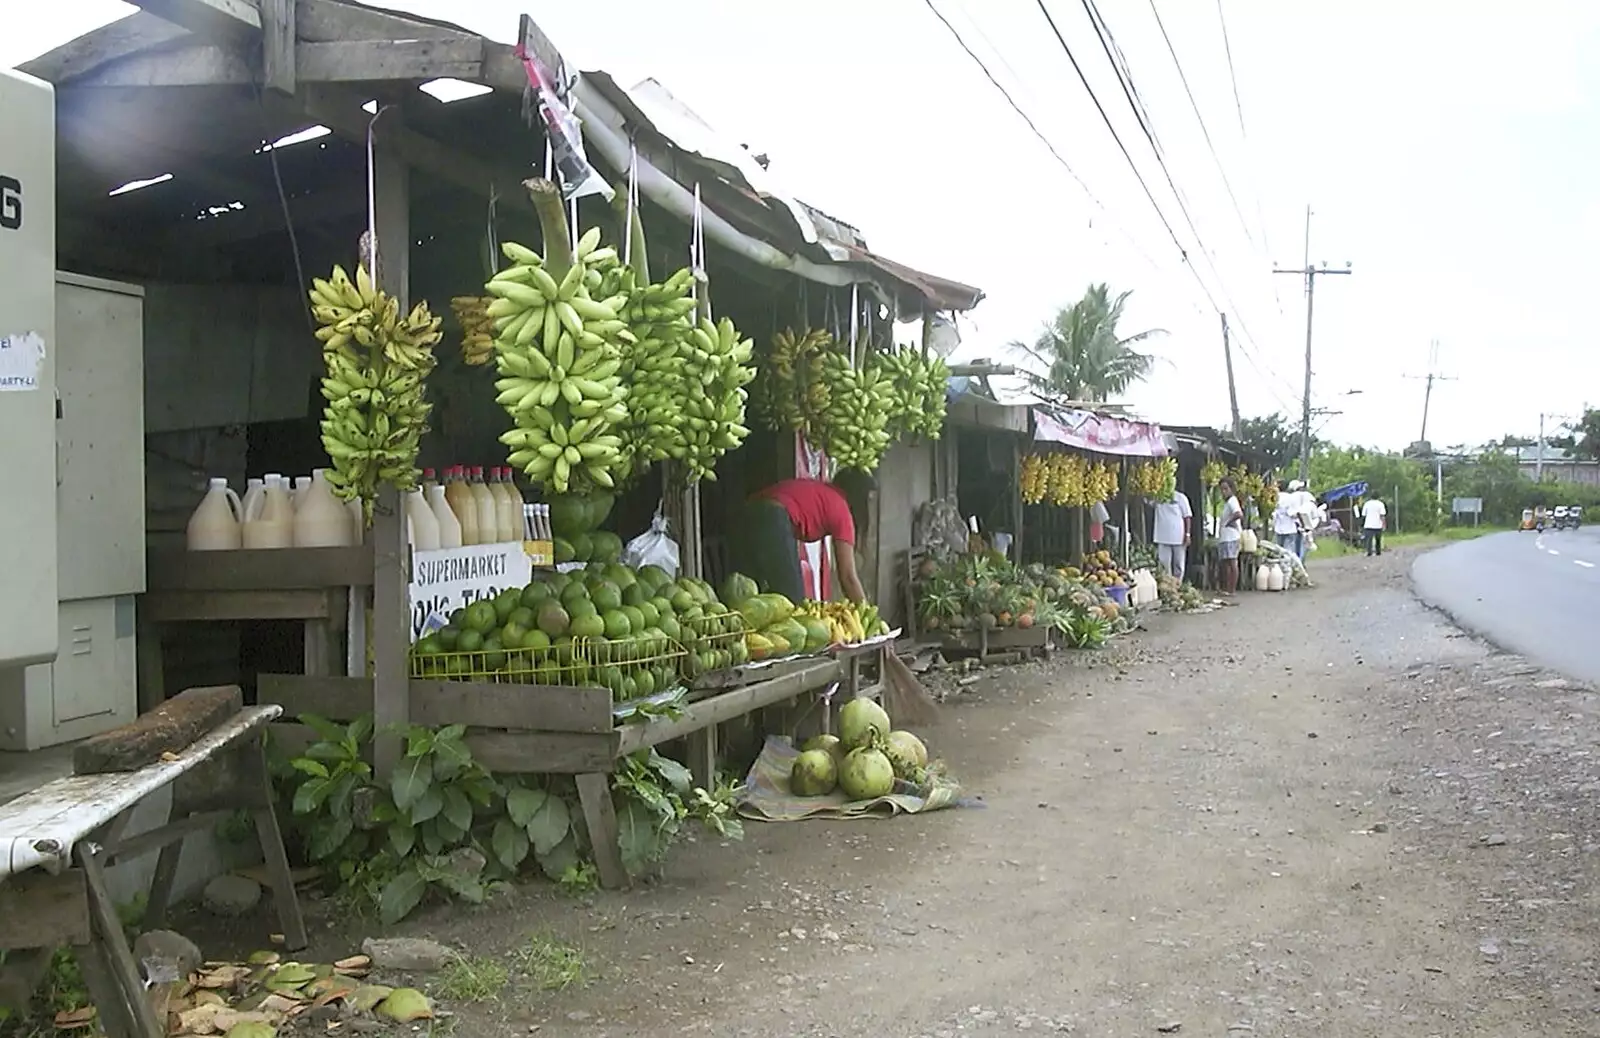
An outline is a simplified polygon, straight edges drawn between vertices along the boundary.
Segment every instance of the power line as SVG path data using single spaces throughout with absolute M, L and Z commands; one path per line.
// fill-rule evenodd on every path
M 1214 145 L 1208 126 L 1199 106 L 1175 48 L 1157 8 L 1156 0 L 1149 0 L 1152 13 L 1171 56 L 1202 132 L 1203 137 L 1225 186 L 1235 213 L 1248 240 L 1255 246 L 1254 237 L 1242 212 L 1230 180 Z
M 1152 207 L 1178 250 L 1185 264 L 1190 266 L 1187 251 L 1159 205 L 1142 173 L 1137 166 L 1078 62 L 1072 53 L 1043 0 L 1036 0 L 1036 3 L 1089 95 L 1109 131 L 1139 183 Z M 1201 283 L 1216 310 L 1220 311 L 1208 288 Z
M 1189 229 L 1195 238 L 1202 257 L 1217 283 L 1225 301 L 1237 320 L 1243 337 L 1254 346 L 1255 340 L 1244 317 L 1242 309 L 1233 299 L 1226 280 L 1221 274 L 1209 252 L 1188 207 L 1186 199 L 1176 183 L 1165 160 L 1164 152 L 1156 135 L 1125 56 L 1094 0 L 1081 1 L 1127 101 L 1142 129 L 1179 207 Z M 1042 0 L 1038 0 L 1039 5 L 1063 49 L 1077 69 L 1077 63 Z M 1188 265 L 1216 311 L 1222 312 L 1191 261 Z M 1099 108 L 1100 102 L 1085 79 L 1084 84 Z M 1113 128 L 1113 135 L 1121 147 L 1121 141 Z M 1124 156 L 1128 155 L 1127 149 L 1123 148 Z M 1080 81 L 1084 77 L 1079 69 Z M 1186 251 L 1183 258 L 1188 262 Z
M 932 0 L 924 0 L 926 5 L 945 27 L 963 50 L 1049 152 L 1083 190 L 1091 203 L 1119 229 L 1132 247 L 1154 270 L 1160 271 L 1160 266 L 1138 243 L 1126 229 L 1112 217 L 1109 211 L 1046 136 L 1033 121 L 945 15 L 936 7 Z M 1009 65 L 995 47 L 997 55 L 1003 64 Z
M 1100 205 L 1087 185 L 997 78 L 950 21 L 935 5 L 932 0 L 924 0 L 926 5 L 952 35 L 956 41 L 1016 113 L 1063 168 L 1069 173 L 1095 204 Z
M 1228 30 L 1223 7 L 1223 0 L 1217 0 L 1217 11 L 1222 30 L 1224 47 L 1235 106 L 1242 138 L 1248 139 L 1242 108 Z

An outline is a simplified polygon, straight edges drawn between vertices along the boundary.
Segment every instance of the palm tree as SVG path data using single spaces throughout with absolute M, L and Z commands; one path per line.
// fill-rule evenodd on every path
M 1151 354 L 1139 352 L 1134 345 L 1167 333 L 1161 329 L 1151 329 L 1124 337 L 1116 329 L 1130 292 L 1122 292 L 1113 299 L 1106 284 L 1091 284 L 1083 298 L 1069 307 L 1059 310 L 1032 345 L 1018 341 L 1009 344 L 1046 369 L 1044 375 L 1034 371 L 1023 372 L 1031 390 L 1042 398 L 1053 401 L 1103 402 L 1149 375 L 1157 359 Z

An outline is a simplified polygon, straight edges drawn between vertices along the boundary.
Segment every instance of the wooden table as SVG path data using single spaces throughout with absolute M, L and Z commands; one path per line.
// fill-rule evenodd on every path
M 166 1038 L 166 1020 L 157 1020 L 107 886 L 105 870 L 116 863 L 160 851 L 144 923 L 159 929 L 170 901 L 184 839 L 242 808 L 251 811 L 261 844 L 286 945 L 292 951 L 306 946 L 307 938 L 274 809 L 262 744 L 265 725 L 279 715 L 279 707 L 248 707 L 170 759 L 126 773 L 74 776 L 59 779 L 0 807 L 0 948 L 9 953 L 4 968 L 31 977 L 42 973 L 58 945 L 72 945 L 104 1029 L 111 1038 Z M 133 809 L 148 796 L 170 785 L 174 801 L 167 825 L 131 836 L 124 836 Z
M 151 709 L 166 698 L 161 636 L 165 627 L 192 622 L 268 620 L 298 620 L 304 626 L 304 672 L 315 676 L 347 673 L 343 634 L 348 636 L 354 659 L 365 658 L 365 624 L 350 625 L 352 589 L 365 589 L 373 584 L 373 557 L 371 547 L 356 546 L 343 548 L 299 548 L 197 552 L 182 550 L 152 550 L 147 561 L 148 589 L 140 599 L 138 649 L 141 712 Z
M 828 656 L 795 660 L 780 672 L 735 685 L 720 685 L 687 705 L 679 717 L 616 723 L 610 691 L 602 688 L 419 679 L 409 680 L 410 722 L 432 728 L 456 723 L 468 727 L 465 741 L 475 760 L 489 771 L 510 774 L 573 774 L 603 887 L 625 888 L 630 882 L 621 858 L 609 778 L 617 758 L 679 738 L 690 739 L 690 768 L 698 785 L 710 789 L 716 763 L 716 726 L 842 680 L 846 666 Z M 262 674 L 257 698 L 281 706 L 286 717 L 314 714 L 332 721 L 348 722 L 373 711 L 373 681 L 365 678 Z M 286 745 L 309 742 L 311 733 L 282 725 Z

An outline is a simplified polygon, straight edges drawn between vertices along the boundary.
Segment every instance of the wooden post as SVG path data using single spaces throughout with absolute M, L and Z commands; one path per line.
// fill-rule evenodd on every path
M 296 90 L 296 0 L 261 0 L 260 4 L 263 50 L 263 79 L 267 88 L 292 97 Z
M 1013 561 L 1020 565 L 1023 561 L 1023 519 L 1024 513 L 1020 483 L 1021 459 L 1022 454 L 1020 442 L 1017 437 L 1012 437 L 1012 462 L 1011 477 L 1012 491 L 1011 498 L 1013 531 Z
M 373 614 L 372 628 L 375 740 L 374 750 L 377 775 L 385 781 L 401 757 L 402 742 L 397 730 L 409 724 L 409 690 L 407 664 L 410 625 L 409 590 L 410 561 L 399 494 L 391 485 L 381 488 L 368 534 L 374 555 Z M 409 309 L 409 170 L 401 159 L 379 148 L 374 154 L 374 210 L 378 283 L 381 289 L 399 300 L 402 311 Z M 384 109 L 375 129 L 376 136 L 403 128 L 403 110 Z

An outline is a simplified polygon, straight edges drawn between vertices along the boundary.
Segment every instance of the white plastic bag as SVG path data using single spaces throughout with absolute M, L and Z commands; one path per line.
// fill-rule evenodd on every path
M 675 578 L 679 568 L 679 546 L 668 534 L 668 520 L 658 511 L 647 531 L 629 541 L 621 557 L 621 563 L 629 568 L 636 569 L 652 564 L 661 568 L 671 577 Z

